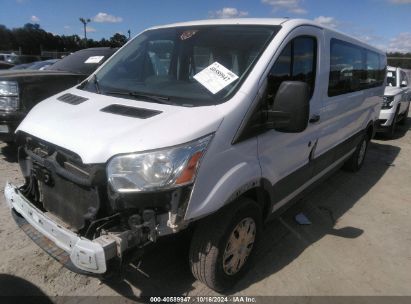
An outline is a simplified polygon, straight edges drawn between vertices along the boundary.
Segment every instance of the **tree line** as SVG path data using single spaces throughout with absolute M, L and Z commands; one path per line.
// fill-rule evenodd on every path
M 55 35 L 42 29 L 39 24 L 26 23 L 23 27 L 10 29 L 3 25 L 0 25 L 0 50 L 5 51 L 13 50 L 21 51 L 22 54 L 31 55 L 41 55 L 42 51 L 65 52 L 73 52 L 86 47 L 120 47 L 127 42 L 127 36 L 117 33 L 108 39 L 103 38 L 99 41 L 88 39 L 86 41 L 78 35 Z M 388 64 L 394 66 L 411 69 L 411 53 L 388 53 Z
M 390 66 L 399 67 L 406 69 L 411 69 L 411 53 L 402 53 L 397 52 L 393 53 L 388 53 L 387 56 L 388 63 Z
M 103 38 L 99 41 L 91 39 L 87 39 L 86 41 L 77 35 L 55 35 L 42 29 L 39 24 L 26 23 L 23 27 L 10 29 L 3 25 L 0 25 L 0 50 L 4 51 L 15 50 L 13 51 L 20 50 L 22 54 L 29 55 L 40 55 L 42 51 L 71 52 L 88 47 L 120 47 L 127 42 L 127 36 L 117 33 L 108 39 Z

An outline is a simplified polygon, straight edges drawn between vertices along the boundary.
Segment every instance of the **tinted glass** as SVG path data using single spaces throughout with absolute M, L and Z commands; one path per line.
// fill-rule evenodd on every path
M 330 96 L 334 96 L 357 91 L 382 85 L 384 80 L 385 68 L 385 64 L 384 57 L 374 52 L 358 46 L 342 41 L 335 39 L 331 39 L 330 62 L 330 69 L 328 95 Z
M 333 39 L 331 43 L 330 70 L 328 95 L 333 96 L 356 91 L 361 90 L 361 83 L 365 81 L 366 73 L 364 61 L 365 53 L 362 49 L 347 43 Z
M 397 86 L 397 81 L 396 72 L 394 71 L 387 71 L 387 81 L 386 85 L 388 86 L 392 86 L 393 87 Z
M 311 89 L 312 94 L 314 90 L 316 68 L 317 44 L 316 39 L 312 37 L 298 37 L 291 41 L 284 49 L 271 69 L 269 77 L 269 87 L 268 98 L 274 97 L 279 87 L 283 81 L 302 81 L 308 83 Z
M 81 74 L 90 75 L 94 71 L 105 61 L 114 53 L 116 49 L 105 49 L 87 49 L 81 50 L 67 56 L 50 66 L 47 70 L 54 70 L 63 71 Z M 104 56 L 98 63 L 85 63 L 89 58 L 95 56 Z
M 372 87 L 377 84 L 378 85 L 380 81 L 379 80 L 379 69 L 380 65 L 379 60 L 380 62 L 380 56 L 376 53 L 368 51 L 367 52 L 366 63 L 367 75 L 366 84 L 367 84 L 371 87 Z
M 110 60 L 96 75 L 99 82 L 99 86 L 101 94 L 112 94 L 112 92 L 122 92 L 123 95 L 117 94 L 118 97 L 133 98 L 127 95 L 127 92 L 167 98 L 170 103 L 178 105 L 191 106 L 197 106 L 217 104 L 222 102 L 237 89 L 267 45 L 281 27 L 275 26 L 258 26 L 235 25 L 231 26 L 215 26 L 181 27 L 158 29 L 146 31 L 137 37 Z M 198 80 L 194 76 L 216 62 L 238 76 L 238 78 L 213 94 Z M 96 91 L 95 86 L 91 83 L 84 86 L 85 90 Z M 143 100 L 151 102 L 157 102 L 147 97 Z
M 405 72 L 401 71 L 401 74 L 400 85 L 402 85 L 404 81 L 407 82 L 408 82 L 407 77 Z

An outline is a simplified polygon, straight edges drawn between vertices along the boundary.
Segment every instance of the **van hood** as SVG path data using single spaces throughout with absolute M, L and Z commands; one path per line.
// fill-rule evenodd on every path
M 197 107 L 193 108 L 160 104 L 129 99 L 120 98 L 92 93 L 73 88 L 49 98 L 34 107 L 19 126 L 16 132 L 24 132 L 71 151 L 79 155 L 85 164 L 106 163 L 113 155 L 163 148 L 188 142 L 216 131 L 223 119 L 223 115 L 218 110 L 218 106 Z M 86 99 L 76 105 L 62 101 L 62 96 L 68 93 Z M 123 112 L 128 114 L 135 112 L 135 117 L 125 116 Z M 137 110 L 126 108 L 122 106 L 137 108 Z M 101 111 L 108 106 L 107 110 Z
M 403 90 L 401 88 L 397 87 L 386 86 L 385 88 L 384 95 L 387 96 L 394 96 L 402 93 Z

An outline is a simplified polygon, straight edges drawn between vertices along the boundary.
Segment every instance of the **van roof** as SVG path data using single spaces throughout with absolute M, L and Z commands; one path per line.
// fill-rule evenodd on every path
M 280 25 L 290 19 L 286 18 L 232 18 L 228 19 L 214 19 L 198 20 L 185 22 L 181 22 L 170 24 L 159 26 L 155 26 L 150 29 L 159 28 L 173 27 L 184 26 L 188 26 L 211 25 L 242 25 L 240 24 L 249 25 Z
M 211 19 L 190 21 L 186 22 L 182 22 L 152 27 L 148 29 L 154 29 L 174 27 L 190 26 L 213 25 L 269 25 L 276 26 L 281 25 L 288 24 L 292 27 L 296 27 L 304 25 L 308 25 L 315 26 L 319 28 L 324 29 L 344 35 L 352 40 L 357 41 L 361 45 L 367 45 L 369 48 L 382 54 L 386 53 L 360 40 L 357 38 L 352 36 L 330 27 L 328 27 L 313 21 L 314 20 L 302 19 L 280 18 L 231 18 L 229 19 Z

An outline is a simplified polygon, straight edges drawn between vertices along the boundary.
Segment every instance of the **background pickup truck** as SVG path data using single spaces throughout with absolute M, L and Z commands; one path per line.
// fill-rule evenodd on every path
M 117 50 L 116 48 L 91 48 L 78 51 L 66 57 L 50 66 L 45 70 L 5 70 L 0 72 L 0 140 L 10 143 L 14 141 L 14 131 L 29 111 L 39 102 L 59 92 L 69 88 L 81 82 L 91 74 Z

